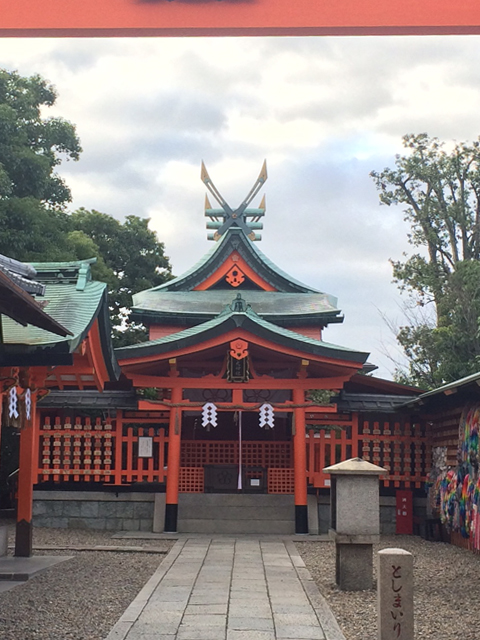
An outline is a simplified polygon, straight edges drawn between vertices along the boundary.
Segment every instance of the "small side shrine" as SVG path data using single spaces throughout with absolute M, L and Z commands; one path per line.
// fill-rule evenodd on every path
M 37 403 L 48 394 L 51 387 L 62 389 L 72 386 L 76 388 L 102 390 L 106 382 L 118 378 L 119 370 L 111 346 L 106 284 L 92 281 L 90 266 L 95 259 L 90 261 L 28 265 L 0 256 L 1 324 L 0 357 L 0 413 L 3 436 L 8 428 L 19 432 L 18 484 L 17 495 L 17 522 L 15 554 L 21 556 L 32 555 L 32 508 L 33 486 L 38 480 L 38 468 L 40 421 Z

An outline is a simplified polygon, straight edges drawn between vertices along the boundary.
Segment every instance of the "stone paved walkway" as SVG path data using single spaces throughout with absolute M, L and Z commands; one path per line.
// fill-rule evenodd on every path
M 345 640 L 326 602 L 319 593 L 292 542 L 287 541 L 244 538 L 186 538 L 177 541 L 167 557 L 109 634 L 106 640 Z

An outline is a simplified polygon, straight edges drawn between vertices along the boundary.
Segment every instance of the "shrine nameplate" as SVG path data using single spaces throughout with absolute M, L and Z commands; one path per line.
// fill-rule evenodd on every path
M 149 458 L 153 457 L 153 437 L 148 437 L 142 436 L 138 438 L 138 458 Z
M 185 0 L 88 0 L 74 2 L 66 0 L 0 0 L 0 35 L 5 37 L 20 36 L 100 37 L 111 36 L 181 36 L 354 35 L 422 34 L 469 34 L 480 33 L 480 3 L 476 0 L 419 0 L 415 2 L 402 0 L 338 0 L 334 3 L 323 0 Z

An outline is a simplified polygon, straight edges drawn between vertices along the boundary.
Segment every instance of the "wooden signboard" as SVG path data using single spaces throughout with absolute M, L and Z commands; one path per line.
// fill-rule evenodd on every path
M 377 35 L 400 34 L 480 34 L 480 0 L 334 0 L 216 0 L 0 0 L 0 36 L 8 37 L 17 36 L 105 37 L 110 36 L 233 36 Z

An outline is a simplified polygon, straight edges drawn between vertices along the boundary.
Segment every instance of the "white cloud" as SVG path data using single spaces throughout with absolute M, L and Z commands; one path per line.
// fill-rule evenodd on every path
M 151 226 L 165 243 L 177 275 L 192 265 L 208 248 L 203 212 L 204 188 L 199 179 L 200 161 L 204 158 L 213 181 L 231 204 L 242 201 L 267 157 L 270 178 L 266 185 L 267 211 L 261 249 L 290 275 L 337 296 L 346 316 L 345 324 L 333 327 L 325 333 L 326 340 L 373 352 L 371 360 L 382 365 L 383 375 L 391 368 L 381 343 L 394 343 L 380 314 L 396 318 L 401 300 L 391 280 L 389 258 L 396 259 L 408 248 L 402 211 L 379 207 L 375 187 L 368 173 L 393 164 L 394 154 L 402 151 L 401 138 L 404 133 L 426 131 L 443 139 L 473 139 L 479 136 L 480 78 L 479 37 L 453 37 L 140 39 L 0 40 L 0 65 L 25 75 L 39 73 L 57 86 L 59 97 L 53 113 L 76 123 L 85 150 L 79 163 L 64 164 L 59 170 L 73 190 L 75 207 L 95 208 L 121 218 L 131 213 L 151 218 Z

